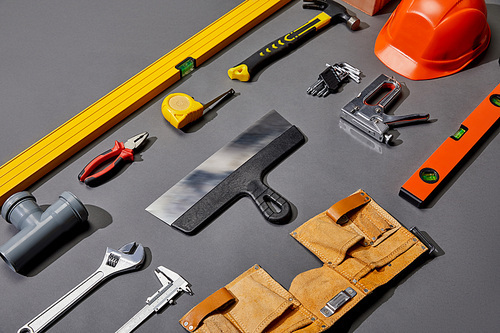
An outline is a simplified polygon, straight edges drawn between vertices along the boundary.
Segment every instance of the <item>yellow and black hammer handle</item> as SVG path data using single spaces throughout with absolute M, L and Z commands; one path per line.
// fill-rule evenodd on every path
M 356 30 L 359 26 L 360 20 L 355 16 L 349 15 L 345 7 L 331 0 L 304 0 L 308 4 L 304 4 L 302 8 L 317 9 L 324 11 L 300 27 L 285 35 L 269 43 L 241 63 L 228 70 L 228 74 L 231 79 L 236 79 L 242 81 L 249 81 L 253 75 L 274 61 L 286 55 L 314 35 L 317 31 L 331 23 L 344 22 L 352 30 Z

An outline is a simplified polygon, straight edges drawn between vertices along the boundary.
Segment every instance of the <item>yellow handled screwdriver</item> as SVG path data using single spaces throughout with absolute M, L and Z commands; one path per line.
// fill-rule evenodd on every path
M 217 97 L 213 100 L 204 105 L 197 101 L 187 94 L 181 93 L 177 93 L 169 94 L 164 100 L 161 106 L 163 117 L 176 128 L 181 128 L 190 123 L 200 118 L 200 117 L 231 96 L 235 93 L 234 89 L 231 89 Z

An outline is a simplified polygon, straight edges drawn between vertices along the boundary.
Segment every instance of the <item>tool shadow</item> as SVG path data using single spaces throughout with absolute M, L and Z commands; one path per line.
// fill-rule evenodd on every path
M 402 145 L 403 141 L 400 137 L 401 134 L 398 129 L 408 126 L 420 126 L 432 124 L 438 120 L 436 119 L 431 119 L 417 123 L 412 122 L 399 124 L 396 126 L 391 126 L 387 134 L 393 136 L 389 143 L 382 143 L 375 140 L 364 132 L 355 127 L 349 123 L 340 118 L 338 126 L 359 143 L 382 155 L 385 149 L 389 149 Z M 401 93 L 397 100 L 388 106 L 385 113 L 388 115 L 398 115 L 400 114 L 395 112 L 400 108 L 401 104 L 409 97 L 410 91 L 404 82 L 400 82 L 401 88 Z M 377 102 L 370 105 L 376 105 L 379 101 L 377 97 Z M 384 97 L 383 93 L 379 98 Z M 410 113 L 407 111 L 402 111 L 405 113 Z
M 217 117 L 218 113 L 216 112 L 219 108 L 223 107 L 230 101 L 235 97 L 240 95 L 240 93 L 235 93 L 225 100 L 220 102 L 219 104 L 208 112 L 198 119 L 186 125 L 182 128 L 180 130 L 185 133 L 193 133 L 199 130 L 207 124 Z
M 142 157 L 142 153 L 148 150 L 156 141 L 158 137 L 149 137 L 142 148 L 138 152 L 134 152 L 134 161 L 126 163 L 126 165 L 119 169 L 116 169 L 116 171 L 109 173 L 111 174 L 107 177 L 94 184 L 84 184 L 89 188 L 93 188 L 98 187 L 107 183 L 118 177 L 125 172 L 129 168 L 132 163 L 137 163 L 143 161 Z M 104 169 L 109 166 L 109 162 L 113 162 L 111 160 L 97 167 L 92 174 L 96 174 Z M 83 184 L 83 182 L 80 183 Z
M 25 267 L 17 273 L 27 277 L 33 277 L 37 275 L 63 255 L 79 243 L 93 234 L 100 229 L 103 229 L 107 227 L 112 223 L 112 219 L 111 215 L 101 208 L 91 205 L 85 205 L 89 213 L 89 219 L 86 223 L 82 223 L 76 226 L 64 233 L 27 263 Z M 47 209 L 49 205 L 40 206 L 43 210 Z
M 497 18 L 500 17 L 500 5 L 496 4 L 488 3 L 486 5 L 488 16 L 488 24 L 492 33 L 491 32 L 490 42 L 488 48 L 476 58 L 467 65 L 462 71 L 468 71 L 483 65 L 494 61 L 497 62 L 499 58 L 500 52 L 500 35 L 494 32 L 500 31 L 500 20 Z
M 377 288 L 363 299 L 354 307 L 344 315 L 329 329 L 324 332 L 328 333 L 346 333 L 355 332 L 358 327 L 384 303 L 388 301 L 395 292 L 396 288 L 407 280 L 436 257 L 441 256 L 445 254 L 444 250 L 425 232 L 422 232 L 431 242 L 435 247 L 435 252 L 432 254 L 426 254 L 417 259 L 402 271 L 394 278 L 385 284 Z
M 312 43 L 314 39 L 318 37 L 323 34 L 328 33 L 329 30 L 334 29 L 334 26 L 330 26 L 325 29 L 322 29 L 317 32 L 315 37 L 310 39 L 306 39 L 302 40 L 295 45 L 297 45 L 294 49 L 290 50 L 287 54 L 272 60 L 263 67 L 256 72 L 252 74 L 252 76 L 248 82 L 257 82 L 262 74 L 270 67 L 277 62 L 290 56 L 297 52 L 300 52 L 300 49 L 309 43 Z M 351 33 L 355 33 L 364 30 L 368 29 L 370 26 L 365 22 L 361 21 L 359 27 L 356 31 L 350 31 Z M 352 15 L 355 13 L 347 9 L 348 15 Z M 343 25 L 341 24 L 334 24 L 337 25 Z
M 242 190 L 233 195 L 222 205 L 216 210 L 193 230 L 190 232 L 185 232 L 175 228 L 176 231 L 185 235 L 192 236 L 199 234 L 215 220 L 219 217 L 238 201 L 243 198 L 243 200 L 251 200 L 256 204 L 249 192 L 247 187 L 251 181 L 248 181 L 245 186 L 240 189 Z M 290 149 L 281 158 L 270 163 L 269 166 L 261 170 L 259 177 L 263 183 L 274 191 L 274 187 L 269 186 L 267 179 L 270 173 L 274 171 L 280 165 L 286 161 L 288 157 L 289 157 L 307 143 L 308 139 L 299 129 L 299 131 L 303 138 L 303 142 Z M 283 225 L 292 223 L 298 215 L 298 209 L 294 204 L 287 200 L 286 200 L 290 206 L 291 213 L 289 218 L 286 222 L 274 223 L 266 219 L 262 216 L 262 212 L 258 212 L 260 207 L 256 206 L 256 214 L 261 215 L 262 218 L 267 221 L 269 225 L 278 227 Z M 273 205 L 272 209 L 279 213 L 280 208 Z M 286 193 L 281 197 L 286 198 Z M 283 194 L 279 192 L 281 196 Z
M 464 157 L 450 172 L 446 178 L 436 187 L 435 194 L 431 195 L 423 205 L 421 208 L 426 209 L 432 208 L 437 202 L 451 187 L 458 179 L 486 148 L 492 140 L 496 138 L 500 132 L 500 118 Z

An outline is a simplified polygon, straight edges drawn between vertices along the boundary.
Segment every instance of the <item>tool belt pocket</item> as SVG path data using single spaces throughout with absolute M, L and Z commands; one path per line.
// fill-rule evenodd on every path
M 285 289 L 260 267 L 256 265 L 225 286 L 226 301 L 218 301 L 217 292 L 210 296 L 190 311 L 180 322 L 189 331 L 207 333 L 283 333 L 287 332 L 300 333 L 322 332 L 328 329 L 342 316 L 376 288 L 388 282 L 428 249 L 425 245 L 388 213 L 371 199 L 364 191 L 360 190 L 352 195 L 336 203 L 326 211 L 313 217 L 290 234 L 312 252 L 323 262 L 323 266 L 297 275 L 292 282 L 289 291 Z M 207 302 L 213 305 L 206 306 Z
M 369 283 L 370 288 L 361 288 L 370 291 L 377 286 L 386 282 L 398 272 L 392 274 L 385 272 L 383 279 L 378 273 L 385 270 L 387 265 L 392 266 L 391 262 L 403 254 L 411 258 L 411 254 L 404 254 L 418 242 L 414 235 L 407 230 L 393 217 L 368 196 L 364 191 L 359 190 L 350 196 L 336 203 L 326 211 L 314 217 L 292 232 L 291 235 L 312 252 L 326 265 L 353 283 L 358 283 L 364 278 L 369 280 L 376 275 L 375 283 Z
M 313 321 L 309 312 L 303 308 L 298 300 L 278 283 L 263 269 L 259 265 L 255 265 L 223 288 L 229 296 L 225 296 L 227 301 L 220 301 L 221 290 L 213 294 L 188 312 L 180 321 L 181 325 L 189 331 L 207 333 L 223 332 L 231 333 L 235 332 L 248 333 L 275 332 L 295 332 L 310 325 Z
M 374 248 L 379 245 L 400 227 L 400 224 L 379 206 L 364 192 L 360 190 L 352 195 L 336 203 L 326 211 L 314 217 L 295 230 L 291 235 L 312 252 L 324 263 L 333 266 L 337 266 L 345 259 L 346 255 L 351 249 L 361 246 Z

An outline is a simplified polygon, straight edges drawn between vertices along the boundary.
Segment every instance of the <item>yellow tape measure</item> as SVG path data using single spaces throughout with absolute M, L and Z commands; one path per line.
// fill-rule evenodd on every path
M 180 79 L 183 75 L 202 63 L 290 1 L 291 0 L 247 0 L 211 24 L 115 89 L 53 131 L 0 167 L 0 205 L 11 195 L 25 189 L 60 164 L 164 90 Z
M 162 104 L 162 113 L 166 120 L 176 128 L 181 128 L 190 123 L 200 118 L 204 114 L 223 101 L 234 94 L 235 90 L 231 89 L 204 105 L 194 99 L 190 96 L 183 93 L 176 93 L 168 95 L 164 100 Z

